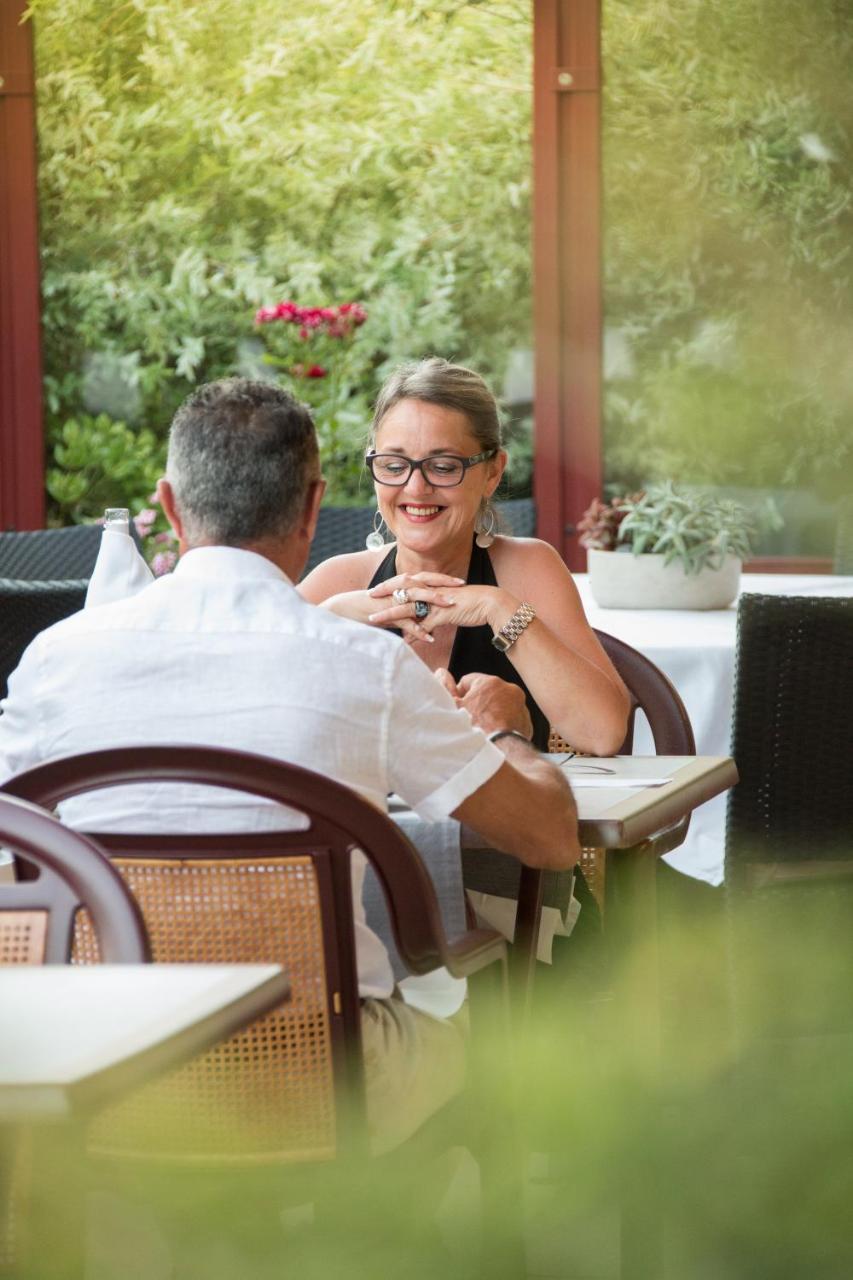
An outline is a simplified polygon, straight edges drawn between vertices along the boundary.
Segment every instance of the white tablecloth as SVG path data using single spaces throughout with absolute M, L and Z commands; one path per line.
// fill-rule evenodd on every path
M 646 655 L 670 678 L 682 697 L 694 728 L 697 753 L 720 756 L 730 752 L 737 612 L 735 603 L 726 610 L 704 611 L 636 610 L 602 609 L 594 603 L 586 574 L 577 574 L 575 578 L 591 625 L 628 643 Z M 686 842 L 665 858 L 670 865 L 687 874 L 716 885 L 723 881 L 726 798 L 722 795 L 695 810 Z M 853 596 L 853 577 L 823 575 L 749 574 L 742 577 L 742 593 Z M 644 718 L 638 716 L 634 747 L 636 754 L 649 754 L 654 750 Z

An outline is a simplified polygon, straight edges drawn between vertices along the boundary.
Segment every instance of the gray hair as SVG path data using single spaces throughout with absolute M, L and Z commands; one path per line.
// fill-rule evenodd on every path
M 467 418 L 473 434 L 482 450 L 500 449 L 502 445 L 502 428 L 497 402 L 484 380 L 470 369 L 438 357 L 430 357 L 417 362 L 403 365 L 393 372 L 383 385 L 375 404 L 370 440 L 372 446 L 382 420 L 395 405 L 404 399 L 416 399 L 460 412 Z
M 203 385 L 187 398 L 175 414 L 170 430 L 167 472 L 189 546 L 206 541 L 238 547 L 292 532 L 302 512 L 310 482 L 319 476 L 317 437 L 310 411 L 286 390 L 270 383 L 233 378 Z

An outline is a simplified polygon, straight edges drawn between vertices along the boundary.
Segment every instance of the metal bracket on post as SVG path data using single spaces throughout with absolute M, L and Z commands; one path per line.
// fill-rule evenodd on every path
M 565 93 L 590 92 L 598 92 L 600 88 L 600 69 L 596 66 L 589 67 L 559 67 L 555 69 L 555 76 L 554 87 L 557 92 Z

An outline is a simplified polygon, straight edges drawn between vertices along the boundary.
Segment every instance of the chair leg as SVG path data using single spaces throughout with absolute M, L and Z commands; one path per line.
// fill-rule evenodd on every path
M 645 842 L 631 849 L 608 851 L 606 870 L 606 932 L 614 982 L 616 1031 L 630 1068 L 625 1079 L 632 1081 L 637 1105 L 647 1108 L 661 1069 L 661 1020 L 656 877 L 658 856 L 652 843 Z M 620 1238 L 621 1280 L 660 1280 L 663 1274 L 663 1216 L 652 1170 L 639 1163 L 624 1170 L 620 1195 L 621 1227 Z

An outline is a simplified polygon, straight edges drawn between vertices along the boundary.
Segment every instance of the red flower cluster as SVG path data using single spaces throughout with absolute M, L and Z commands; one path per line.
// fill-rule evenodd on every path
M 290 371 L 293 376 L 299 378 L 304 378 L 319 379 L 327 376 L 327 370 L 318 364 L 313 364 L 307 367 L 302 364 L 297 364 L 291 367 Z
M 367 320 L 367 311 L 362 304 L 355 302 L 344 303 L 336 307 L 301 307 L 290 301 L 284 301 L 274 306 L 262 307 L 256 313 L 254 322 L 258 325 L 278 321 L 299 326 L 300 338 L 307 339 L 312 331 L 319 331 L 332 338 L 344 338 Z M 323 376 L 316 373 L 308 376 Z

